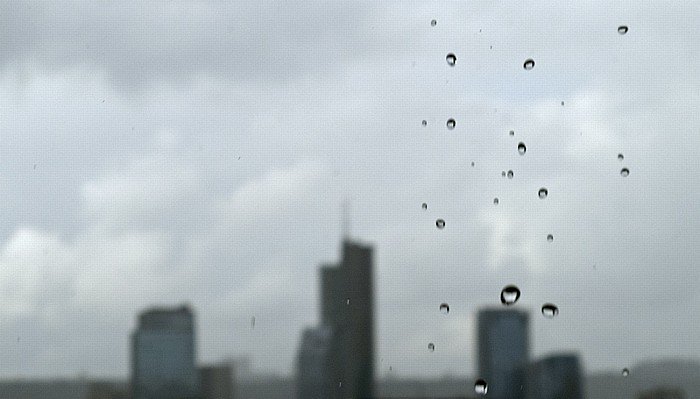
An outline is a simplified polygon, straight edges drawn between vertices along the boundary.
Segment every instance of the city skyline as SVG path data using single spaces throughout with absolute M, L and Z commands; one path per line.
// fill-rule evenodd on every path
M 318 264 L 339 259 L 343 201 L 351 203 L 351 234 L 375 245 L 375 376 L 426 377 L 476 374 L 476 313 L 484 306 L 499 306 L 502 287 L 514 284 L 522 293 L 515 307 L 531 314 L 531 357 L 575 350 L 588 372 L 626 369 L 647 359 L 699 358 L 700 256 L 700 168 L 695 167 L 700 149 L 700 59 L 700 8 L 696 3 L 616 2 L 417 2 L 294 1 L 222 2 L 217 0 L 157 2 L 0 1 L 0 183 L 0 378 L 100 377 L 126 379 L 130 373 L 129 336 L 137 313 L 150 306 L 189 303 L 198 315 L 197 353 L 203 363 L 249 355 L 256 373 L 292 376 L 302 328 L 320 324 Z M 556 318 L 542 317 L 540 308 L 550 302 L 559 308 Z

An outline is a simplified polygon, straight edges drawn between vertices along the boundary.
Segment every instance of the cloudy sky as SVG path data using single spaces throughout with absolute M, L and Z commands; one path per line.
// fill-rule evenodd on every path
M 341 203 L 351 202 L 352 236 L 375 247 L 378 376 L 472 375 L 475 371 L 475 313 L 484 306 L 499 306 L 500 288 L 513 283 L 523 291 L 517 307 L 531 312 L 532 354 L 538 356 L 559 351 L 578 351 L 587 370 L 620 370 L 644 359 L 667 357 L 700 358 L 700 267 L 700 174 L 697 157 L 700 150 L 700 5 L 694 2 L 440 2 L 216 1 L 24 2 L 7 0 L 0 3 L 0 378 L 76 375 L 127 377 L 129 370 L 128 339 L 138 312 L 152 305 L 191 304 L 197 313 L 198 357 L 203 362 L 248 354 L 259 371 L 291 375 L 302 329 L 318 323 L 318 265 L 339 258 Z M 544 302 L 558 304 L 561 313 L 550 321 L 539 314 Z M 448 316 L 438 312 L 442 301 L 451 304 Z M 448 52 L 458 57 L 454 68 L 445 62 Z M 548 198 L 538 199 L 538 188 L 547 187 Z M 535 60 L 534 70 L 522 68 L 526 59 Z M 434 226 L 439 217 L 447 221 L 443 231 Z M 447 119 L 456 119 L 456 129 L 446 129 Z M 520 141 L 528 147 L 524 156 L 517 152 Z M 617 34 L 620 24 L 630 27 L 625 35 Z M 500 175 L 512 169 L 512 180 Z

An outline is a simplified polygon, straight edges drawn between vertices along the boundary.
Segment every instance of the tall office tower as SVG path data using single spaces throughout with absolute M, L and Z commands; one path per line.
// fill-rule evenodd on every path
M 195 365 L 195 339 L 193 315 L 189 308 L 185 306 L 177 308 L 154 308 L 143 312 L 139 317 L 139 325 L 132 335 L 132 399 L 189 399 L 199 397 L 199 378 L 198 371 Z
M 527 384 L 528 398 L 535 399 L 582 399 L 585 397 L 584 392 L 582 372 L 578 356 L 574 354 L 561 354 L 547 357 L 531 364 L 528 368 L 527 379 Z
M 234 399 L 233 370 L 231 364 L 219 364 L 200 367 L 200 383 L 201 399 Z
M 478 362 L 479 378 L 486 380 L 488 387 L 488 396 L 493 399 L 524 399 L 526 395 L 526 370 L 528 363 L 529 344 L 528 331 L 528 317 L 526 313 L 517 310 L 493 309 L 479 311 L 478 318 Z
M 323 266 L 321 270 L 322 299 L 321 314 L 322 325 L 332 328 L 333 349 L 331 365 L 332 371 L 329 375 L 337 375 L 341 379 L 336 383 L 340 398 L 372 398 L 374 381 L 374 322 L 373 318 L 374 300 L 372 248 L 344 240 L 341 261 L 337 266 Z

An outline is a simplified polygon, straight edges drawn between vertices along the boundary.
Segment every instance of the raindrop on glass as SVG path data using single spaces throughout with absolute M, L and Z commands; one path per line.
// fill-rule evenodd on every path
M 630 172 L 628 168 L 627 169 L 626 167 L 621 169 L 620 174 L 622 177 L 626 177 L 628 176 Z
M 350 298 L 346 298 L 346 305 L 349 305 L 350 303 Z
M 547 241 L 549 242 L 553 242 L 553 240 L 554 238 L 552 234 L 548 234 L 547 237 Z
M 493 205 L 497 205 L 499 204 L 499 200 L 498 198 L 494 198 L 493 203 L 495 204 Z
M 446 123 L 447 128 L 451 130 L 455 128 L 456 126 L 456 121 L 453 119 L 448 119 Z
M 627 377 L 629 374 L 629 370 L 627 368 L 623 368 L 622 372 L 622 376 L 625 377 Z
M 518 145 L 518 151 L 520 155 L 524 155 L 526 152 L 527 151 L 526 146 L 523 142 L 520 142 Z
M 446 60 L 449 66 L 454 67 L 456 63 L 456 56 L 452 53 L 448 53 L 446 57 Z
M 545 188 L 543 187 L 539 189 L 538 194 L 538 195 L 540 199 L 544 199 L 547 198 L 548 194 L 548 190 Z
M 617 156 L 617 159 L 620 161 L 624 160 L 624 155 L 621 153 L 620 152 Z
M 437 22 L 434 18 L 433 20 L 431 20 L 430 24 L 432 25 L 430 26 L 434 26 L 433 27 L 437 25 Z
M 510 169 L 507 173 L 507 175 L 508 179 L 512 179 L 514 176 L 514 172 L 511 170 Z
M 471 167 L 474 167 L 475 165 L 475 163 L 473 162 L 471 162 Z
M 530 59 L 528 59 L 524 62 L 523 66 L 525 70 L 531 70 L 534 68 L 535 64 L 534 60 Z
M 561 106 L 564 106 L 565 105 L 564 101 L 561 101 Z
M 519 288 L 513 285 L 508 285 L 502 289 L 500 299 L 502 304 L 509 306 L 515 304 L 519 298 L 521 294 Z
M 427 203 L 422 203 L 422 208 L 423 210 L 427 210 L 428 206 Z
M 559 310 L 557 306 L 551 303 L 546 303 L 542 306 L 541 310 L 542 314 L 545 318 L 551 319 L 555 317 L 559 314 Z
M 480 379 L 475 382 L 474 389 L 475 393 L 482 396 L 486 395 L 488 391 L 488 386 L 485 380 L 481 379 Z
M 428 348 L 430 352 L 434 352 L 435 348 L 435 345 L 433 343 L 429 343 L 428 346 Z
M 450 310 L 450 308 L 448 304 L 446 303 L 442 303 L 439 307 L 441 313 L 444 314 L 448 314 Z
M 506 177 L 506 172 L 504 171 L 502 171 L 501 175 L 502 177 Z
M 617 30 L 620 35 L 625 35 L 628 31 L 628 27 L 624 25 L 620 25 Z
M 436 221 L 436 225 L 438 229 L 443 229 L 445 226 L 445 221 L 442 219 L 437 219 Z
M 427 126 L 427 122 L 426 120 L 422 120 L 421 124 L 422 124 L 423 127 Z
M 515 133 L 512 129 L 509 133 L 510 136 L 514 136 L 515 134 Z

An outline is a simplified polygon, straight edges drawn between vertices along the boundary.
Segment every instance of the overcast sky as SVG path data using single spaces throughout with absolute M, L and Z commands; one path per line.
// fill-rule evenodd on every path
M 351 201 L 352 236 L 375 247 L 377 376 L 472 375 L 475 371 L 475 314 L 483 306 L 500 306 L 499 291 L 509 283 L 523 290 L 517 307 L 530 311 L 533 356 L 565 350 L 580 352 L 586 370 L 620 370 L 644 359 L 666 357 L 700 358 L 700 267 L 700 170 L 700 4 L 695 2 L 505 2 L 483 1 L 306 2 L 140 1 L 26 2 L 0 1 L 0 377 L 72 376 L 79 374 L 126 377 L 129 372 L 128 340 L 139 312 L 150 306 L 190 303 L 197 314 L 198 357 L 202 363 L 249 354 L 257 370 L 291 375 L 302 329 L 318 324 L 318 265 L 339 260 L 342 201 Z M 538 311 L 545 301 L 558 305 L 561 313 L 550 321 Z M 452 307 L 448 316 L 438 312 L 443 301 Z M 445 60 L 450 51 L 458 58 L 453 68 Z M 526 58 L 536 61 L 532 71 L 522 68 Z M 538 199 L 538 188 L 547 187 L 548 198 Z M 437 218 L 447 221 L 443 231 L 434 226 Z M 457 121 L 455 130 L 445 128 L 449 117 Z M 526 155 L 517 154 L 520 141 L 527 145 Z M 617 34 L 620 24 L 630 27 L 626 35 Z M 500 175 L 512 169 L 512 180 Z

